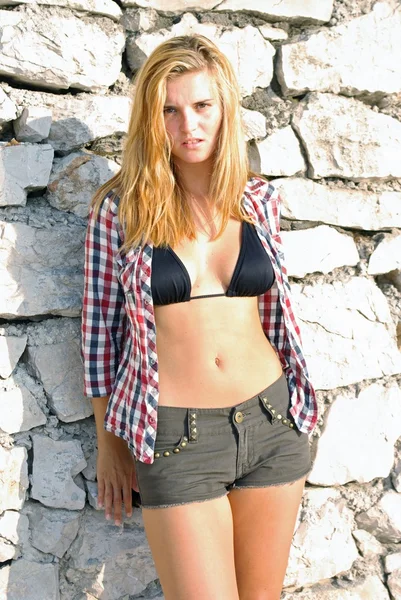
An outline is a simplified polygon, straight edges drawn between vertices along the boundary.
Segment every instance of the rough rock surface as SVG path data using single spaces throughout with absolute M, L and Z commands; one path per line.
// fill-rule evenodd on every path
M 394 571 L 388 578 L 387 582 L 391 594 L 392 600 L 401 600 L 401 569 L 397 570 L 399 571 Z
M 378 245 L 370 257 L 368 268 L 368 273 L 372 275 L 387 273 L 394 270 L 401 271 L 401 233 L 396 233 L 392 236 L 386 236 Z
M 337 281 L 312 285 L 292 284 L 292 293 L 300 323 L 305 356 L 312 379 L 317 389 L 331 389 L 368 379 L 401 373 L 401 355 L 396 345 L 394 326 L 386 299 L 375 283 L 363 277 L 355 277 L 345 282 Z
M 277 130 L 264 140 L 256 144 L 259 155 L 260 167 L 260 172 L 267 176 L 290 176 L 306 172 L 306 165 L 301 150 L 300 144 L 291 126 L 287 127 Z
M 82 419 L 94 414 L 90 400 L 83 396 L 83 380 L 82 359 L 80 353 L 80 324 L 79 319 L 74 320 L 67 319 L 52 321 L 43 325 L 39 323 L 30 329 L 26 358 L 27 371 L 42 383 L 48 398 L 48 402 L 54 414 L 63 422 L 70 422 Z
M 69 582 L 79 584 L 78 589 L 86 588 L 87 592 L 100 599 L 103 595 L 111 600 L 116 600 L 126 595 L 140 594 L 150 582 L 157 578 L 150 551 L 143 528 L 141 513 L 134 510 L 131 519 L 125 519 L 119 535 L 115 525 L 106 521 L 103 512 L 90 509 L 86 509 L 82 516 L 81 523 L 77 537 L 66 554 L 68 561 L 68 568 L 66 572 Z
M 360 527 L 370 532 L 381 541 L 399 543 L 401 542 L 401 495 L 393 491 L 386 491 L 378 503 L 367 511 L 357 515 L 356 519 Z
M 10 145 L 0 142 L 0 206 L 13 205 L 25 205 L 28 192 L 45 188 L 49 180 L 54 152 L 51 146 L 47 144 L 36 145 L 32 144 L 24 144 Z
M 241 91 L 243 95 L 251 94 L 257 87 L 267 87 L 272 79 L 273 71 L 273 65 L 272 60 L 276 50 L 261 34 L 258 29 L 249 25 L 242 29 L 235 27 L 229 29 L 211 24 L 200 24 L 193 14 L 186 13 L 179 22 L 170 29 L 163 29 L 153 33 L 144 33 L 135 38 L 127 39 L 127 58 L 129 66 L 133 70 L 138 69 L 150 53 L 161 43 L 166 40 L 179 35 L 188 35 L 192 33 L 200 33 L 213 40 L 216 44 L 229 58 L 237 74 Z M 251 54 L 253 58 L 252 63 L 247 59 Z M 262 63 L 263 69 L 259 68 Z
M 36 562 L 31 562 L 22 558 L 0 569 L 0 597 L 12 600 L 59 600 L 59 566 L 55 564 L 43 564 Z
M 31 533 L 31 542 L 33 546 L 42 552 L 52 554 L 61 559 L 72 543 L 78 533 L 81 513 L 77 511 L 58 509 L 50 509 L 33 502 L 27 502 L 24 507 L 24 514 L 28 515 Z
M 30 107 L 23 110 L 22 114 L 17 118 L 13 124 L 16 138 L 19 141 L 34 143 L 40 142 L 48 137 L 52 120 L 52 114 L 51 110 L 43 107 Z
M 373 557 L 378 555 L 382 555 L 386 554 L 386 548 L 372 535 L 368 532 L 362 529 L 358 530 L 354 530 L 352 533 L 358 547 L 359 552 L 365 557 L 368 558 Z
M 308 482 L 317 485 L 341 485 L 351 481 L 368 482 L 375 478 L 388 476 L 394 461 L 394 443 L 401 435 L 401 390 L 395 385 L 387 389 L 379 384 L 373 384 L 362 391 L 356 399 L 349 394 L 339 394 L 325 415 L 325 426 L 317 445 L 317 451 L 312 470 L 308 476 Z M 380 418 L 376 418 L 379 409 Z
M 90 14 L 107 16 L 117 21 L 121 18 L 122 12 L 118 5 L 112 0 L 0 0 L 0 6 L 9 6 L 23 4 L 28 4 L 37 3 L 38 5 L 49 6 L 57 6 L 69 8 L 75 10 L 86 12 Z
M 329 187 L 304 178 L 280 178 L 272 181 L 279 191 L 282 201 L 282 216 L 288 219 L 322 222 L 334 225 L 366 230 L 371 231 L 396 227 L 401 227 L 401 193 L 388 191 L 378 193 L 353 189 Z
M 4 379 L 10 376 L 14 369 L 26 346 L 27 339 L 26 335 L 19 336 L 7 335 L 0 335 L 0 377 Z
M 305 589 L 294 594 L 290 593 L 286 593 L 282 596 L 282 600 L 390 600 L 389 595 L 379 576 L 370 574 L 362 580 L 358 580 L 347 585 L 342 583 L 341 587 L 328 583 L 315 586 L 309 589 Z
M 315 23 L 322 23 L 330 20 L 333 4 L 333 0 L 310 0 L 307 2 L 302 2 L 291 0 L 283 0 L 279 2 L 272 0 L 224 0 L 219 4 L 215 1 L 209 0 L 122 0 L 122 6 L 134 6 L 149 7 L 161 11 L 172 11 L 181 12 L 185 10 L 209 10 L 214 8 L 219 11 L 242 11 L 240 10 L 253 11 L 262 15 L 267 19 L 282 21 L 288 20 L 297 23 L 302 23 L 306 22 Z
M 82 95 L 73 97 L 67 96 L 59 100 L 53 111 L 53 121 L 47 141 L 58 153 L 65 154 L 99 138 L 118 133 L 126 133 L 128 125 L 130 102 L 129 97 L 107 96 L 95 96 Z
M 288 275 L 297 278 L 302 278 L 308 273 L 318 272 L 323 273 L 329 273 L 334 269 L 346 265 L 356 265 L 359 261 L 358 251 L 352 236 L 340 233 L 331 227 L 324 225 L 313 228 L 288 232 L 281 232 Z
M 39 501 L 46 506 L 56 508 L 63 508 L 73 510 L 82 509 L 85 504 L 85 492 L 74 483 L 73 479 L 86 465 L 81 446 L 78 440 L 61 441 L 55 441 L 43 435 L 35 434 L 33 438 L 33 447 L 34 457 L 33 464 L 31 497 Z
M 29 484 L 28 480 L 27 453 L 26 449 L 22 447 L 14 447 L 10 449 L 6 449 L 0 446 L 0 511 L 11 509 L 18 510 L 23 506 L 25 499 L 25 492 Z
M 15 105 L 5 92 L 0 88 L 0 124 L 11 121 L 16 118 L 17 111 Z
M 0 317 L 5 318 L 21 317 L 33 315 L 54 314 L 69 316 L 78 316 L 81 310 L 83 285 L 83 261 L 85 226 L 56 226 L 51 229 L 34 227 L 20 223 L 0 223 Z
M 242 107 L 241 113 L 245 136 L 246 141 L 254 139 L 260 139 L 266 137 L 266 120 L 264 116 L 260 113 L 256 111 L 248 110 Z
M 70 211 L 81 217 L 87 217 L 91 200 L 97 189 L 117 173 L 121 169 L 115 162 L 106 158 L 85 152 L 75 152 L 54 161 L 47 192 L 46 197 L 50 204 L 57 209 Z
M 46 416 L 42 411 L 32 393 L 23 385 L 18 386 L 13 382 L 4 382 L 8 385 L 6 389 L 0 388 L 0 405 L 2 409 L 0 413 L 0 429 L 10 434 L 28 430 L 46 423 Z M 15 387 L 12 387 L 13 383 Z
M 64 9 L 36 7 L 33 5 L 19 11 L 0 11 L 0 34 L 2 43 L 0 51 L 0 75 L 10 76 L 19 82 L 51 89 L 63 89 L 74 88 L 93 92 L 105 89 L 115 82 L 121 68 L 121 57 L 125 40 L 122 27 L 109 19 L 90 21 L 78 17 Z M 52 43 L 47 43 L 50 38 Z
M 316 583 L 320 580 L 332 577 L 338 573 L 349 569 L 358 556 L 357 548 L 351 534 L 353 519 L 351 511 L 347 507 L 336 490 L 306 489 L 304 496 L 303 507 L 300 512 L 299 521 L 294 534 L 284 586 L 301 586 Z
M 284 95 L 299 95 L 311 90 L 338 93 L 355 96 L 360 95 L 379 98 L 386 94 L 401 92 L 401 64 L 399 60 L 401 53 L 401 36 L 397 34 L 401 28 L 401 9 L 395 11 L 385 1 L 376 4 L 372 12 L 341 25 L 312 34 L 308 39 L 282 45 L 280 49 L 277 73 Z
M 364 179 L 385 179 L 401 177 L 401 162 L 397 159 L 401 152 L 401 124 L 398 120 L 383 114 L 376 113 L 360 101 L 331 94 L 310 93 L 300 103 L 293 118 L 293 125 L 304 145 L 309 165 L 308 175 L 313 178 L 332 177 L 340 177 L 358 181 Z

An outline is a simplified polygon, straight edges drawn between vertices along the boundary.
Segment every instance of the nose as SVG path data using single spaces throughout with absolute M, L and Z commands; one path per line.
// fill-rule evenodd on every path
M 182 115 L 181 124 L 181 128 L 182 132 L 187 133 L 194 131 L 197 128 L 198 118 L 197 114 L 192 110 L 186 110 L 188 111 L 183 111 Z

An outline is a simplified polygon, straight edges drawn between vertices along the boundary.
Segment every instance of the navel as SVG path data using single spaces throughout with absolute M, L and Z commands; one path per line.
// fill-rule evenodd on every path
M 221 359 L 217 356 L 215 359 L 215 363 L 217 367 L 220 367 L 221 365 Z

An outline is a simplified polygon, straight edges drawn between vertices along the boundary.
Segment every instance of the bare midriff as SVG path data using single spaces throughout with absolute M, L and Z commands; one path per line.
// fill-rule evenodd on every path
M 258 297 L 222 297 L 192 299 L 187 302 L 155 307 L 155 314 L 157 333 L 157 348 L 159 367 L 159 404 L 166 406 L 206 408 L 226 407 L 241 403 L 258 393 L 277 380 L 282 375 L 282 366 L 276 353 L 263 331 L 258 310 Z

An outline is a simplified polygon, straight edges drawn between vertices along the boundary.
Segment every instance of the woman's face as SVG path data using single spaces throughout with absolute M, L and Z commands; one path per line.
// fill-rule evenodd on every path
M 166 83 L 167 94 L 164 109 L 165 127 L 172 141 L 172 154 L 176 163 L 183 166 L 184 163 L 202 163 L 210 159 L 216 146 L 222 118 L 222 110 L 213 78 L 206 70 L 182 74 Z

